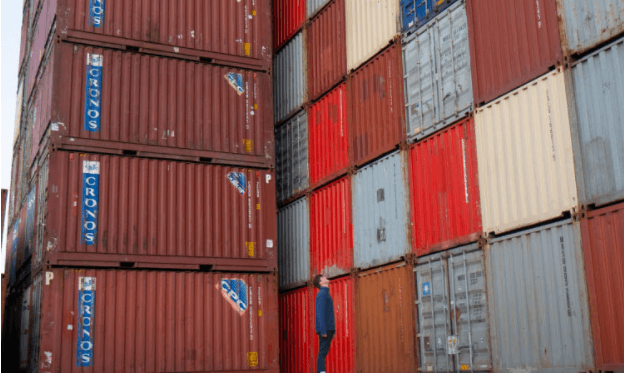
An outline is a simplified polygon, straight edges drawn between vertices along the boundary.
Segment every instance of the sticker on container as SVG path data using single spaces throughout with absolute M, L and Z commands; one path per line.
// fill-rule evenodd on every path
M 245 195 L 245 194 L 247 187 L 246 177 L 244 173 L 231 172 L 227 174 L 227 179 L 231 182 L 241 195 Z
M 430 282 L 424 282 L 422 286 L 422 292 L 423 296 L 432 294 L 431 293 Z
M 457 345 L 457 336 L 449 336 L 447 340 L 447 346 L 448 354 L 451 355 L 458 354 Z
M 246 246 L 248 254 L 248 256 L 253 257 L 255 256 L 255 242 L 246 242 Z
M 273 246 L 273 240 L 269 239 L 268 238 L 266 244 L 267 248 L 272 248 Z
M 89 245 L 93 245 L 97 242 L 98 224 L 99 191 L 100 171 L 100 162 L 96 161 L 83 161 L 83 176 L 82 199 L 81 224 L 81 244 Z
M 468 364 L 462 364 L 460 368 L 462 370 L 470 370 L 470 368 Z
M 220 284 L 216 285 L 216 289 L 221 290 L 222 296 L 227 300 L 240 316 L 244 314 L 247 309 L 248 305 L 247 291 L 247 287 L 246 283 L 242 280 L 238 279 L 222 279 Z
M 96 277 L 79 277 L 78 288 L 78 325 L 77 338 L 76 367 L 89 367 L 93 366 L 94 347 L 93 329 L 95 317 L 94 317 L 96 294 Z
M 105 0 L 89 0 L 89 25 L 98 28 L 103 27 L 105 12 Z
M 101 116 L 102 79 L 103 67 L 103 55 L 87 53 L 86 83 L 85 105 L 84 120 L 84 130 L 90 132 L 100 132 Z
M 228 73 L 224 76 L 228 82 L 236 91 L 238 95 L 242 95 L 245 91 L 244 87 L 242 74 Z
M 254 367 L 258 365 L 258 353 L 256 352 L 248 352 L 247 354 L 247 358 L 248 364 L 250 367 Z

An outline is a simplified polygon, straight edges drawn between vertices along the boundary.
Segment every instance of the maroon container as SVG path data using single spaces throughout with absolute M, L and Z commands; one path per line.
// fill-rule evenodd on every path
M 403 85 L 401 61 L 401 47 L 397 44 L 393 44 L 359 69 L 354 72 L 348 84 L 348 89 L 347 93 L 350 104 L 349 113 L 351 150 L 353 154 L 351 161 L 352 165 L 360 166 L 396 148 L 401 140 L 405 139 L 404 122 L 404 106 Z
M 505 94 L 546 73 L 549 69 L 562 61 L 562 54 L 557 15 L 556 0 L 526 1 L 466 0 L 474 98 L 474 102 L 478 105 L 489 102 Z
M 31 17 L 35 14 L 31 28 L 30 37 L 30 59 L 28 63 L 28 88 L 26 92 L 26 98 L 30 99 L 40 68 L 41 63 L 46 59 L 46 45 L 48 42 L 53 43 L 54 34 L 51 34 L 51 30 L 55 23 L 55 17 L 58 0 L 41 0 L 37 1 L 32 1 Z M 36 10 L 41 2 L 41 10 L 37 14 Z
M 312 20 L 307 29 L 308 43 L 308 86 L 310 99 L 315 100 L 341 81 L 347 73 L 346 50 L 345 0 L 334 0 L 326 7 Z
M 31 9 L 29 0 L 24 2 L 22 25 L 20 47 L 20 51 L 18 69 L 21 71 L 25 61 L 26 53 L 28 49 L 29 39 L 28 41 L 29 21 L 28 23 Z

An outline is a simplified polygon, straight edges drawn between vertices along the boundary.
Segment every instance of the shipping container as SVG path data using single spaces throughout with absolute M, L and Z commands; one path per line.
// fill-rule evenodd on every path
M 581 244 L 580 224 L 568 220 L 492 240 L 485 249 L 490 333 L 491 337 L 493 366 L 495 372 L 523 371 L 572 373 L 593 371 L 594 365 L 586 283 Z
M 574 64 L 566 81 L 568 97 L 576 102 L 569 105 L 574 148 L 576 174 L 580 203 L 600 205 L 624 199 L 624 125 L 624 113 L 622 109 L 624 86 L 624 72 L 621 68 L 624 58 L 624 38 L 596 52 Z
M 559 69 L 545 75 L 476 111 L 475 118 L 480 197 L 484 232 L 497 234 L 556 218 L 578 206 L 577 192 L 574 169 L 567 98 L 563 72 Z
M 403 40 L 403 56 L 405 95 L 405 106 L 407 122 L 407 140 L 418 140 L 466 116 L 473 109 L 473 98 L 469 43 L 465 1 L 461 0 L 443 12 L 430 22 Z
M 457 0 L 400 0 L 401 13 L 402 17 L 402 30 L 404 33 L 411 32 L 422 26 Z
M 280 288 L 290 288 L 304 285 L 310 278 L 310 219 L 308 202 L 308 198 L 302 198 L 280 209 L 277 216 L 278 223 L 278 258 L 279 284 Z
M 306 0 L 307 2 L 307 17 L 310 18 L 313 16 L 329 2 L 331 0 Z
M 35 372 L 120 371 L 147 372 L 191 372 L 249 371 L 278 372 L 278 315 L 277 282 L 275 275 L 219 273 L 77 269 L 57 269 L 45 271 L 41 287 L 42 296 L 40 317 L 39 363 Z
M 414 290 L 412 267 L 404 263 L 400 263 L 360 273 L 356 280 L 355 319 L 356 325 L 356 362 L 358 370 L 370 373 L 398 372 L 405 373 L 413 373 L 417 371 L 416 360 L 415 337 Z
M 310 177 L 312 185 L 318 185 L 344 173 L 349 165 L 349 139 L 348 116 L 348 105 L 346 85 L 342 83 L 310 107 Z
M 29 20 L 30 12 L 35 10 L 31 8 L 31 1 L 24 1 L 23 5 L 22 20 L 21 36 L 20 41 L 20 50 L 18 64 L 18 71 L 21 72 L 27 59 L 29 53 L 30 39 L 30 27 L 28 20 Z
M 558 13 L 561 20 L 560 34 L 565 55 L 567 56 L 580 54 L 607 41 L 612 38 L 624 33 L 624 5 L 621 0 L 592 0 L 590 3 L 585 0 L 557 0 Z
M 31 298 L 32 284 L 26 288 L 21 297 L 20 331 L 19 341 L 13 341 L 19 343 L 19 365 L 20 371 L 25 371 L 29 366 L 30 361 L 29 356 L 29 347 L 31 328 Z
M 44 242 L 45 238 L 47 217 L 47 205 L 49 189 L 49 157 L 45 156 L 42 160 L 41 164 L 38 166 L 37 183 L 38 186 L 36 200 L 36 227 L 33 260 L 33 266 L 36 272 L 43 264 Z
M 345 0 L 346 16 L 347 64 L 348 71 L 352 71 L 356 69 L 387 46 L 399 32 L 398 20 L 400 11 L 398 1 L 396 0 Z
M 274 69 L 274 91 L 275 121 L 280 122 L 286 119 L 298 111 L 307 100 L 308 89 L 307 88 L 307 48 L 303 32 L 300 32 L 287 43 L 275 56 Z
M 46 204 L 45 233 L 38 238 L 45 248 L 43 255 L 46 265 L 89 266 L 223 270 L 270 271 L 277 269 L 275 180 L 271 171 L 116 156 L 58 152 L 50 154 L 48 168 L 44 173 L 49 173 L 47 200 L 36 202 Z
M 293 117 L 286 123 L 275 130 L 275 155 L 277 182 L 277 198 L 280 203 L 307 190 L 309 183 L 309 161 L 308 114 L 304 109 Z
M 395 44 L 389 47 L 368 63 L 353 73 L 348 83 L 347 94 L 349 101 L 349 110 L 350 136 L 352 156 L 352 165 L 360 166 L 396 148 L 400 141 L 404 139 L 403 94 L 403 84 L 401 80 L 401 68 L 400 46 Z M 366 0 L 361 3 L 370 3 Z
M 50 125 L 53 121 L 53 114 L 57 115 L 61 114 L 58 110 L 59 101 L 56 97 L 60 94 L 53 89 L 59 90 L 65 93 L 67 90 L 66 81 L 61 81 L 57 83 L 57 87 L 55 87 L 55 56 L 53 52 L 53 48 L 49 48 L 47 53 L 41 70 L 40 77 L 32 94 L 29 99 L 26 113 L 32 117 L 31 142 L 31 146 L 29 152 L 31 162 L 30 166 L 32 166 L 36 159 L 40 150 L 46 146 L 50 139 L 51 126 Z M 86 85 L 85 92 L 80 94 L 82 98 L 86 97 Z M 81 117 L 80 123 L 84 126 L 84 121 Z M 62 106 L 67 104 L 61 101 Z M 65 99 L 70 95 L 64 95 Z M 75 97 L 79 93 L 74 93 Z M 74 127 L 80 126 L 75 124 Z
M 280 319 L 280 371 L 283 373 L 313 373 L 313 364 L 311 356 L 311 350 L 314 327 L 312 317 L 312 293 L 311 288 L 306 287 L 286 293 L 281 294 L 279 299 Z
M 13 137 L 12 145 L 12 149 L 15 149 L 17 145 L 17 141 L 20 135 L 21 131 L 22 120 L 24 115 L 24 108 L 25 102 L 24 98 L 26 86 L 26 77 L 21 74 L 18 78 L 18 87 L 16 97 L 16 106 Z
M 420 258 L 414 268 L 418 347 L 418 371 L 454 372 L 465 371 L 488 371 L 492 369 L 491 360 L 490 333 L 488 319 L 484 253 L 475 243 L 442 253 Z
M 412 251 L 419 256 L 479 240 L 482 230 L 476 145 L 473 119 L 467 119 L 432 136 L 410 147 L 409 154 L 409 172 L 412 242 Z
M 273 0 L 273 8 L 274 46 L 275 50 L 279 49 L 285 42 L 292 38 L 295 33 L 300 30 L 307 17 L 307 11 L 306 0 Z
M 349 177 L 345 177 L 311 193 L 310 199 L 310 218 L 311 240 L 310 247 L 311 277 L 320 274 L 330 277 L 338 276 L 349 272 L 353 266 L 353 235 L 351 189 L 351 182 Z
M 489 102 L 500 96 L 505 94 L 548 72 L 550 68 L 562 62 L 562 51 L 558 24 L 556 0 L 535 1 L 531 2 L 486 0 L 467 0 L 468 30 L 471 42 L 470 49 L 474 98 L 476 104 L 481 105 Z
M 358 268 L 368 268 L 399 260 L 411 252 L 409 241 L 409 215 L 406 168 L 403 153 L 395 152 L 359 170 L 353 177 L 354 254 L 354 266 Z
M 11 226 L 7 227 L 7 243 L 6 247 L 7 255 L 7 261 L 5 264 L 5 273 L 8 272 L 9 280 L 9 287 L 13 287 L 16 282 L 18 265 L 18 257 L 19 233 L 20 220 L 18 217 Z
M 271 78 L 268 74 L 141 54 L 62 43 L 56 43 L 50 61 L 54 66 L 44 70 L 53 77 L 43 77 L 37 88 L 42 90 L 30 112 L 37 115 L 34 144 L 40 144 L 46 129 L 50 125 L 52 142 L 70 150 L 85 149 L 92 151 L 111 148 L 121 152 L 147 156 L 158 154 L 162 157 L 182 157 L 186 160 L 207 160 L 259 166 L 271 166 L 274 162 Z M 36 110 L 40 99 L 44 100 L 40 110 Z M 52 100 L 47 99 L 48 92 L 52 92 Z M 50 89 L 48 78 L 54 83 Z
M 333 372 L 347 373 L 351 373 L 355 372 L 355 335 L 354 302 L 355 298 L 354 289 L 354 281 L 352 277 L 347 276 L 339 279 L 331 280 L 329 287 L 329 291 L 333 300 L 335 324 L 336 328 L 335 334 L 331 342 L 331 346 L 328 354 L 326 358 L 326 369 Z M 312 364 L 314 368 L 314 372 L 318 372 L 317 363 L 317 359 L 319 347 L 319 337 L 316 333 L 313 337 L 314 341 L 312 360 Z M 315 300 L 318 293 L 318 289 L 314 289 L 314 294 Z
M 314 101 L 343 79 L 347 73 L 345 23 L 345 0 L 335 0 L 326 7 L 312 20 L 307 28 L 308 45 L 308 70 L 309 98 Z
M 34 88 L 40 74 L 41 63 L 45 60 L 47 51 L 54 44 L 54 40 L 57 23 L 55 20 L 56 16 L 58 0 L 44 0 L 33 3 L 34 18 L 31 26 L 29 52 L 30 56 L 28 64 L 28 88 L 26 91 L 26 97 L 29 101 Z
M 595 358 L 596 368 L 603 373 L 607 371 L 624 371 L 624 325 L 622 314 L 624 307 L 624 203 L 595 211 L 589 212 L 586 219 L 581 219 L 582 238 L 590 306 Z

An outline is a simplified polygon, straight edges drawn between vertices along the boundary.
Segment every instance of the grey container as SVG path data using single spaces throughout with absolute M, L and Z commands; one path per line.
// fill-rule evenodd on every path
M 291 115 L 298 111 L 307 100 L 307 76 L 306 71 L 307 61 L 305 52 L 303 32 L 299 32 L 276 54 L 274 65 L 274 92 L 275 118 L 276 122 L 280 122 L 286 119 Z
M 564 52 L 567 56 L 584 52 L 605 42 L 612 38 L 616 37 L 624 32 L 624 1 L 620 0 L 557 0 L 558 15 L 561 21 L 560 33 Z
M 588 306 L 588 294 L 586 286 L 580 228 L 579 224 L 568 220 L 493 240 L 486 248 L 486 267 L 493 364 L 494 372 L 576 373 L 594 369 L 593 348 Z
M 363 168 L 353 176 L 353 200 L 354 248 L 354 263 L 356 268 L 367 268 L 399 260 L 411 251 L 408 238 L 409 227 L 408 210 L 408 200 L 405 163 L 401 153 L 395 152 Z
M 566 75 L 566 82 L 568 94 L 576 174 L 579 201 L 583 204 L 593 204 L 600 205 L 624 199 L 624 38 L 590 55 L 576 63 Z
M 302 198 L 290 204 L 279 210 L 278 215 L 278 254 L 279 288 L 290 288 L 302 285 L 310 278 L 310 235 L 309 210 L 307 198 Z
M 277 189 L 277 199 L 281 202 L 306 190 L 309 186 L 308 129 L 308 115 L 304 110 L 298 113 L 286 123 L 275 130 L 276 159 Z
M 419 140 L 468 115 L 474 106 L 466 9 L 464 1 L 458 1 L 424 26 L 403 40 L 403 57 L 407 129 L 407 137 L 410 141 Z
M 323 7 L 331 1 L 329 0 L 307 0 L 307 17 L 309 18 L 313 16 L 316 13 Z

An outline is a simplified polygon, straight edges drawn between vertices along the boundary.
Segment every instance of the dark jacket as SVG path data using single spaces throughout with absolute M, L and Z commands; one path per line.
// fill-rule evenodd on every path
M 322 335 L 326 335 L 328 331 L 335 331 L 335 324 L 333 302 L 332 298 L 327 287 L 322 287 L 316 297 L 315 324 L 317 334 Z

